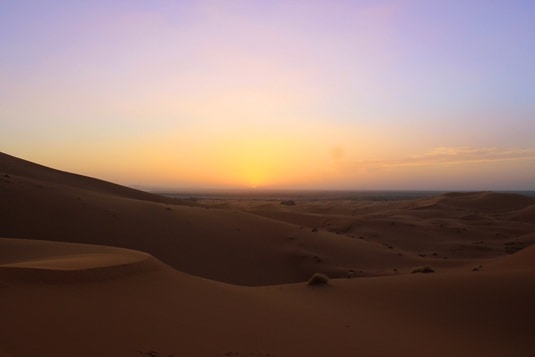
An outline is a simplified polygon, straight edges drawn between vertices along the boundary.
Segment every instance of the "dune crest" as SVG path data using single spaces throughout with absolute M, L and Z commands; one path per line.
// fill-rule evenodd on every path
M 68 283 L 112 279 L 138 274 L 158 269 L 160 264 L 153 257 L 146 253 L 125 249 L 101 246 L 93 246 L 82 244 L 65 243 L 4 238 L 0 238 L 0 281 L 9 282 L 25 282 Z
M 172 199 L 127 187 L 90 177 L 55 169 L 28 161 L 0 152 L 0 183 L 10 183 L 18 178 L 30 178 L 34 179 L 33 184 L 37 185 L 41 188 L 48 186 L 70 187 L 110 195 L 145 201 L 151 201 L 172 204 L 177 204 L 189 206 L 196 204 L 186 200 Z
M 506 271 L 513 270 L 530 271 L 535 273 L 535 245 L 532 245 L 511 255 L 503 257 L 497 258 L 490 262 L 486 265 L 486 269 L 494 271 Z
M 534 204 L 535 204 L 535 198 L 524 196 L 519 194 L 509 193 L 485 192 L 464 192 L 462 193 L 449 193 L 439 196 L 438 203 L 452 207 L 467 209 L 501 211 L 522 209 Z

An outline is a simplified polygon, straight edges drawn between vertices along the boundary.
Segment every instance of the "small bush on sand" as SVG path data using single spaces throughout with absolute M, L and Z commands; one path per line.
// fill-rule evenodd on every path
M 329 280 L 329 277 L 326 275 L 322 273 L 315 273 L 308 281 L 308 285 L 314 286 L 323 285 L 327 285 Z
M 421 267 L 417 267 L 412 270 L 411 273 L 433 273 L 434 271 L 431 267 L 427 266 L 423 266 Z
M 282 200 L 280 204 L 282 205 L 291 206 L 295 206 L 296 204 L 297 203 L 293 200 Z

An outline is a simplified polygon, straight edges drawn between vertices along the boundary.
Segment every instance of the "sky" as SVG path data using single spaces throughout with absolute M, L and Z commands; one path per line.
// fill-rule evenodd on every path
M 226 188 L 469 190 L 535 190 L 535 1 L 495 0 L 370 0 L 198 1 L 0 0 L 0 151 L 49 166 L 132 186 L 181 189 Z

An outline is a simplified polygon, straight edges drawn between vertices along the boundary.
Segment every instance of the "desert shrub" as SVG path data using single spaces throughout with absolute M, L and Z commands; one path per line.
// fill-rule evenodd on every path
M 417 267 L 412 269 L 411 273 L 433 273 L 434 271 L 431 267 L 427 266 L 423 266 L 421 267 Z
M 291 206 L 295 206 L 296 205 L 295 201 L 290 199 L 291 200 L 285 200 L 281 201 L 281 205 Z
M 315 273 L 308 281 L 308 285 L 316 286 L 319 285 L 327 285 L 329 280 L 329 277 L 326 275 L 322 273 Z

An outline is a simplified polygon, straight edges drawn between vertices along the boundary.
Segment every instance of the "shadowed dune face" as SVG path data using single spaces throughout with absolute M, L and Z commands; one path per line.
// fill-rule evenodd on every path
M 192 201 L 172 199 L 133 189 L 115 184 L 89 177 L 61 171 L 50 168 L 14 157 L 0 152 L 0 183 L 5 184 L 11 183 L 18 178 L 28 179 L 27 184 L 36 186 L 42 189 L 46 188 L 59 188 L 63 189 L 86 190 L 94 193 L 147 201 L 189 206 L 195 205 Z

